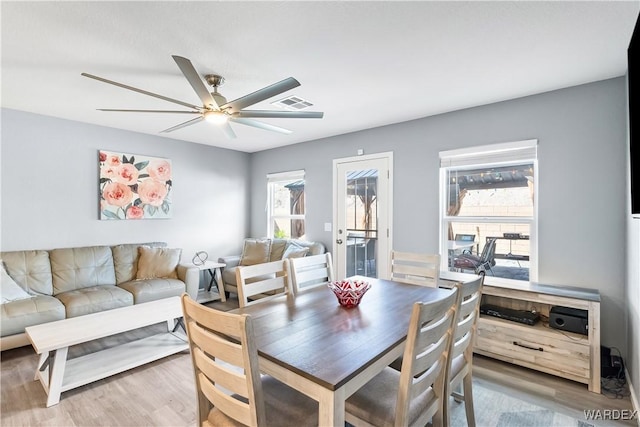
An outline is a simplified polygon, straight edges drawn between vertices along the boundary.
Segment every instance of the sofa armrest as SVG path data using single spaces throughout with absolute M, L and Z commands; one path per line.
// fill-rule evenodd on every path
M 178 278 L 185 283 L 185 289 L 188 294 L 192 299 L 196 300 L 198 295 L 200 276 L 200 270 L 198 267 L 184 264 L 178 264 L 177 270 Z
M 226 264 L 226 268 L 230 268 L 238 266 L 240 261 L 241 257 L 240 255 L 229 255 L 231 256 L 220 257 L 218 260 L 219 263 L 223 263 Z

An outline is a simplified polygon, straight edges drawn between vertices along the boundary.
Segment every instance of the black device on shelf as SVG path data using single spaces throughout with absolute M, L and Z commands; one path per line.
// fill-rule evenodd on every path
M 549 327 L 576 333 L 584 335 L 588 335 L 588 311 L 574 308 L 558 306 L 554 306 L 550 309 L 549 320 Z
M 539 314 L 524 310 L 517 310 L 490 304 L 482 304 L 480 308 L 480 313 L 486 315 L 516 322 L 528 325 L 535 325 L 540 318 Z

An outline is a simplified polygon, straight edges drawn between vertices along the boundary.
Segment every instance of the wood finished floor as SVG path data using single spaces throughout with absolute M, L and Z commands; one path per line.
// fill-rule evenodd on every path
M 1 390 L 0 425 L 7 426 L 196 426 L 196 412 L 195 388 L 189 353 L 180 353 L 62 394 L 60 403 L 50 408 L 45 408 L 46 396 L 41 384 L 33 379 L 38 357 L 30 346 L 2 352 L 0 366 L 0 384 Z M 630 398 L 614 399 L 588 392 L 586 386 L 478 356 L 474 360 L 474 375 L 483 381 L 484 386 L 494 387 L 497 391 L 521 398 L 537 405 L 583 420 L 583 409 L 631 409 Z M 74 357 L 135 338 L 162 331 L 166 324 L 159 324 L 154 326 L 70 348 L 70 357 Z M 627 423 L 607 423 L 589 422 L 597 426 L 616 426 L 637 425 L 635 421 Z

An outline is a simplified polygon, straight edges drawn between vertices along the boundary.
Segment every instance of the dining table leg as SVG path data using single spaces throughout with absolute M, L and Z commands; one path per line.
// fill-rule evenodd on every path
M 343 386 L 337 390 L 333 391 L 328 389 L 323 389 L 319 397 L 319 427 L 344 426 L 345 418 L 345 391 Z

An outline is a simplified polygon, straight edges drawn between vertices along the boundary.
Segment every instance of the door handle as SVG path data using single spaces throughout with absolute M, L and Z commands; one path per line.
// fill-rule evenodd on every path
M 338 244 L 342 244 L 343 242 L 343 240 L 341 239 L 337 239 L 336 242 Z

